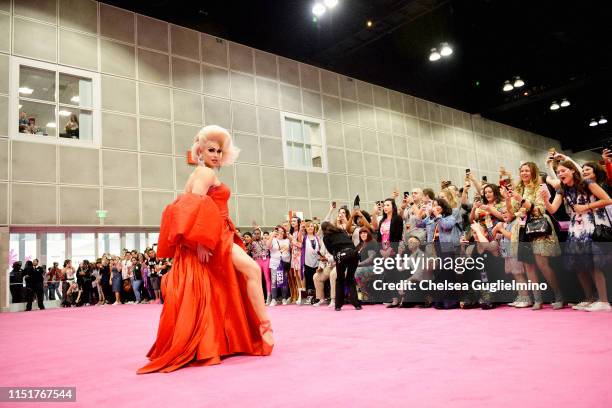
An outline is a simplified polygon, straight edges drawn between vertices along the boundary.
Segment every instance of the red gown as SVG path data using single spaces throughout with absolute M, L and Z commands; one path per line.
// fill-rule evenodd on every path
M 265 355 L 271 353 L 266 348 L 259 330 L 260 322 L 247 296 L 246 279 L 242 274 L 234 269 L 231 258 L 232 243 L 236 243 L 245 248 L 228 215 L 227 201 L 230 195 L 230 188 L 222 184 L 210 189 L 207 195 L 201 196 L 191 193 L 182 194 L 163 211 L 158 244 L 158 257 L 173 257 L 172 271 L 163 277 L 162 288 L 164 303 L 160 318 L 157 338 L 147 356 L 151 361 L 136 372 L 140 374 L 158 371 L 170 372 L 186 365 L 204 365 L 219 364 L 223 356 L 241 353 L 255 355 Z M 213 255 L 206 265 L 198 261 L 197 252 L 197 243 L 212 249 Z

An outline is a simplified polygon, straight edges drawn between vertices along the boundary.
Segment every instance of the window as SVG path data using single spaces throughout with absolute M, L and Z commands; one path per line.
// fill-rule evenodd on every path
M 98 233 L 98 256 L 102 256 L 103 254 L 108 253 L 115 255 L 120 255 L 122 250 L 121 246 L 121 242 L 120 233 Z
M 37 250 L 37 238 L 35 233 L 10 233 L 9 254 L 9 266 L 12 266 L 12 262 L 21 261 L 24 267 L 26 261 L 32 260 L 38 257 Z
M 145 233 L 137 233 L 125 232 L 126 248 L 129 250 L 136 250 L 139 252 L 143 252 L 146 247 L 146 237 Z
M 283 136 L 283 150 L 285 167 L 301 170 L 327 171 L 327 167 L 324 131 L 321 121 L 308 117 L 286 113 L 281 113 L 283 126 L 282 132 Z
M 95 146 L 99 145 L 99 74 L 21 58 L 13 57 L 11 85 L 11 122 L 10 131 L 13 138 L 31 141 Z
M 90 261 L 95 261 L 95 233 L 72 233 L 71 239 L 72 241 L 72 263 L 74 267 L 78 266 L 78 265 L 82 260 L 86 259 Z
M 46 236 L 46 263 L 47 267 L 51 267 L 55 261 L 58 265 L 62 266 L 65 259 L 65 249 L 66 245 L 65 240 L 65 233 L 47 233 Z

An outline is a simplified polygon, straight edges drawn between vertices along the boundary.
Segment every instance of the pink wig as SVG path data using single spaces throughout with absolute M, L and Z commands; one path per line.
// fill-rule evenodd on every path
M 191 150 L 193 159 L 199 159 L 207 141 L 215 141 L 220 145 L 222 152 L 222 156 L 220 162 L 221 167 L 233 164 L 240 152 L 240 149 L 234 146 L 229 132 L 224 128 L 217 125 L 209 125 L 202 128 L 197 134 L 194 139 L 194 143 Z

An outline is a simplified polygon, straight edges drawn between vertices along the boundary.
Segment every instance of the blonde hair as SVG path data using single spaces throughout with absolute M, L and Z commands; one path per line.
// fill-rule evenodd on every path
M 220 166 L 225 166 L 233 164 L 240 152 L 240 149 L 234 146 L 229 132 L 224 128 L 217 125 L 210 125 L 202 128 L 197 134 L 194 139 L 194 143 L 191 148 L 192 158 L 197 160 L 201 155 L 201 151 L 203 150 L 204 146 L 207 141 L 214 141 L 219 143 L 222 151 L 222 156 L 220 162 Z
M 459 202 L 458 198 L 453 189 L 447 187 L 443 189 L 442 188 L 441 193 L 444 193 L 444 197 L 448 202 L 452 209 L 459 207 Z

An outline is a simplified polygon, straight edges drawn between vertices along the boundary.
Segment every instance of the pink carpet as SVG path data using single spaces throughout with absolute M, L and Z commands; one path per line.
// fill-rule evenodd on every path
M 353 407 L 402 405 L 420 407 L 612 407 L 612 314 L 545 310 L 539 312 L 502 308 L 491 311 L 442 311 L 414 309 L 385 310 L 382 306 L 367 306 L 360 312 L 349 306 L 341 312 L 304 306 L 281 306 L 270 309 L 277 345 L 271 357 L 231 357 L 218 366 L 185 368 L 170 374 L 135 375 L 136 369 L 145 363 L 145 356 L 154 338 L 161 305 L 125 305 L 0 314 L 0 386 L 77 386 L 77 403 L 63 406 L 95 406 L 112 403 L 120 407 L 225 407 L 251 405 L 257 407 Z M 9 404 L 23 408 L 26 403 Z

